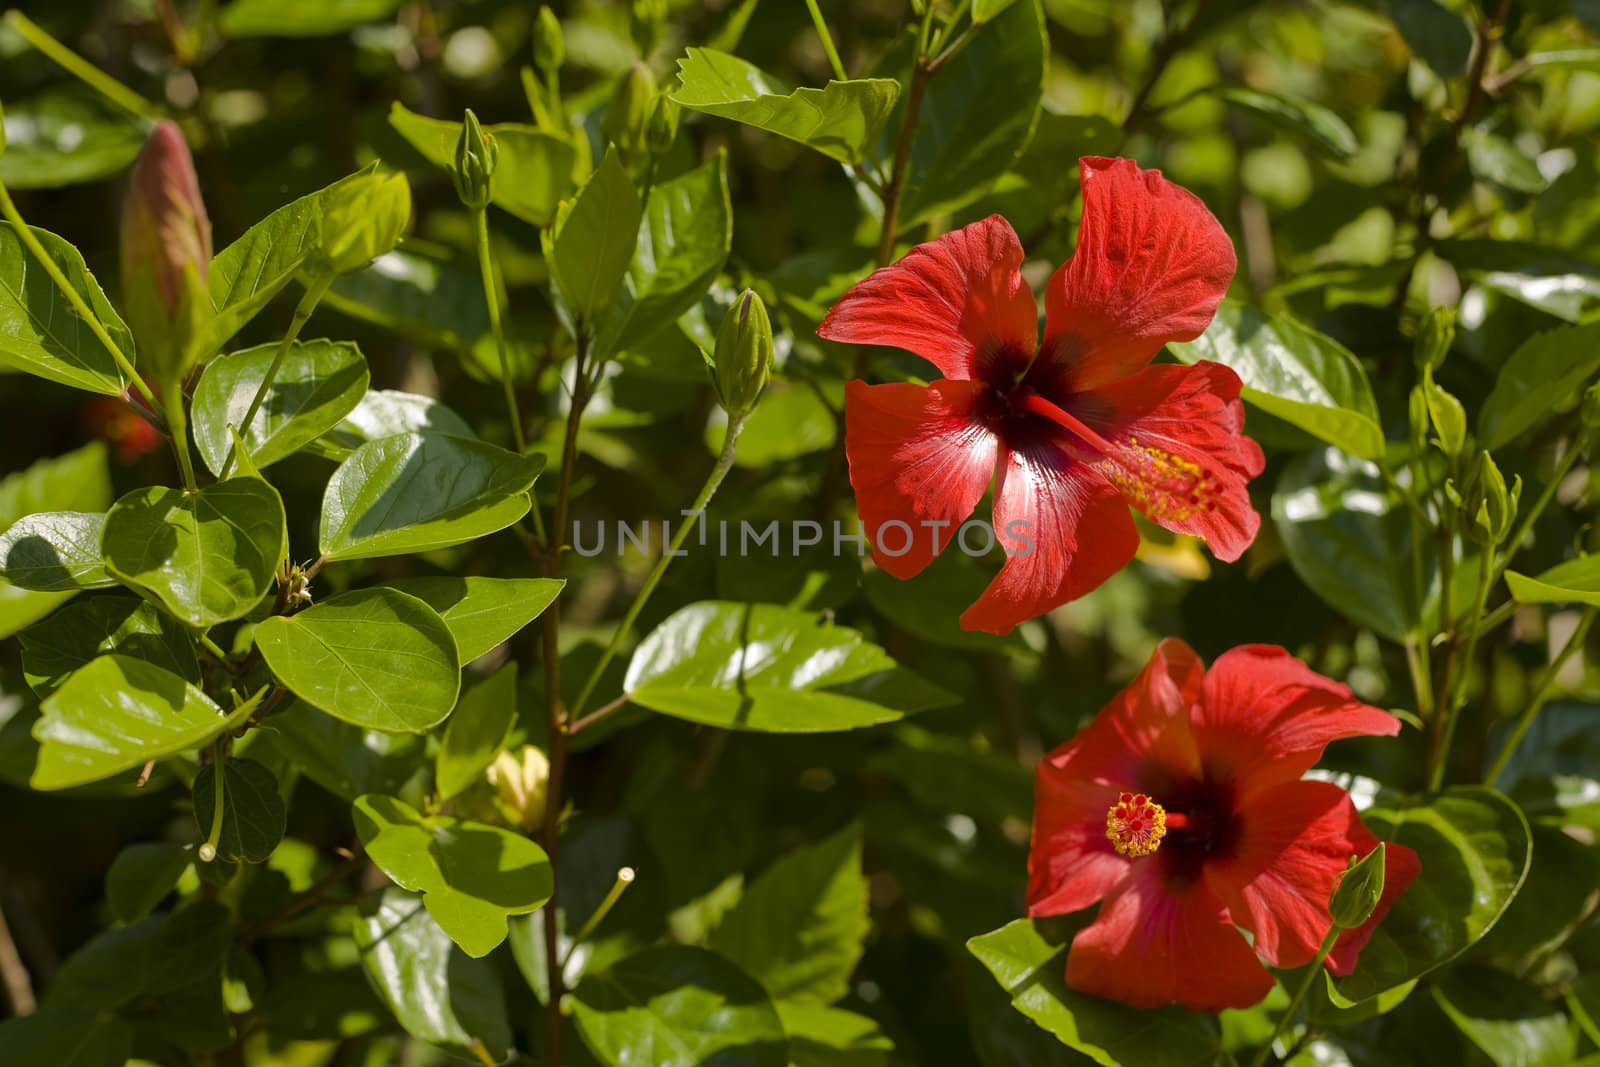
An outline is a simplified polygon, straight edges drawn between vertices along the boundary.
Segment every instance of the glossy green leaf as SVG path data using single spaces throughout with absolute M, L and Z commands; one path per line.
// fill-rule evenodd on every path
M 326 36 L 343 33 L 364 24 L 389 18 L 404 0 L 232 0 L 222 11 L 220 28 L 224 36 L 233 38 L 266 37 L 300 38 Z
M 1522 813 L 1502 795 L 1485 787 L 1452 787 L 1429 803 L 1399 810 L 1371 809 L 1362 814 L 1365 822 L 1379 837 L 1406 845 L 1417 851 L 1422 866 L 1417 881 L 1395 903 L 1360 955 L 1356 970 L 1332 983 L 1341 1007 L 1357 1003 L 1409 982 L 1451 960 L 1480 939 L 1504 913 L 1527 875 L 1531 852 L 1529 830 Z
M 462 664 L 471 663 L 520 631 L 543 612 L 562 590 L 566 581 L 557 579 L 506 579 L 472 576 L 431 576 L 396 580 L 389 586 L 422 600 L 440 614 L 456 641 Z
M 866 641 L 858 631 L 826 623 L 812 613 L 770 605 L 709 601 L 687 606 L 669 617 L 639 645 L 629 666 L 624 686 L 632 702 L 668 715 L 729 729 L 769 732 L 819 732 L 857 728 L 891 721 L 948 702 L 949 695 L 903 671 L 881 648 Z
M 0 1023 L 0 1049 L 4 1050 L 5 1067 L 121 1067 L 130 1062 L 134 1033 L 129 1022 L 115 1016 L 101 1015 L 74 1005 L 55 1005 L 28 1016 L 9 1018 Z
M 517 716 L 517 664 L 511 660 L 489 677 L 463 693 L 449 721 L 435 760 L 435 790 L 440 801 L 451 799 L 479 780 L 505 743 Z
M 899 83 L 889 78 L 869 78 L 829 82 L 824 89 L 804 88 L 789 91 L 755 66 L 732 55 L 712 49 L 690 47 L 678 64 L 679 87 L 672 97 L 684 108 L 729 119 L 796 141 L 844 164 L 859 163 L 887 122 L 901 91 Z
M 180 877 L 191 863 L 190 849 L 170 842 L 149 842 L 130 845 L 120 851 L 106 873 L 106 901 L 113 915 L 119 922 L 132 923 L 144 918 L 173 891 Z
M 25 469 L 0 480 L 0 527 L 6 528 L 32 514 L 50 509 L 59 509 L 92 512 L 103 511 L 111 503 L 111 486 L 105 446 L 97 441 L 60 457 L 38 460 Z M 8 582 L 0 582 L 0 637 L 9 636 L 45 617 L 75 594 L 75 590 L 60 592 L 40 592 L 24 589 Z
M 1583 256 L 1567 250 L 1532 242 L 1469 237 L 1439 240 L 1434 250 L 1462 275 L 1492 290 L 1571 323 L 1579 323 L 1587 310 L 1600 300 L 1600 268 Z
M 246 615 L 268 592 L 279 564 L 287 552 L 286 519 L 278 491 L 260 478 L 234 477 L 192 493 L 165 487 L 146 487 L 123 496 L 107 513 L 102 541 L 107 571 L 122 583 L 153 598 L 174 615 L 199 629 Z
M 715 930 L 708 944 L 759 980 L 772 997 L 827 1005 L 846 995 L 868 931 L 867 884 L 861 868 L 862 829 L 857 823 L 814 845 L 785 853 L 747 887 L 739 902 Z
M 117 584 L 106 572 L 101 554 L 101 535 L 105 517 L 103 513 L 62 511 L 37 513 L 18 519 L 0 538 L 0 577 L 17 588 L 41 592 L 66 592 Z
M 421 1041 L 462 1049 L 469 1048 L 475 1039 L 483 1042 L 491 1056 L 503 1060 L 512 1041 L 503 988 L 496 968 L 487 961 L 475 960 L 463 953 L 428 913 L 419 897 L 391 887 L 381 894 L 376 906 L 357 919 L 354 938 L 361 954 L 361 963 L 375 991 L 406 1032 Z
M 731 248 L 732 216 L 727 179 L 727 153 L 719 151 L 710 161 L 685 174 L 650 189 L 631 262 L 596 346 L 605 353 L 640 345 L 659 329 L 669 326 L 702 298 L 721 270 Z
M 971 14 L 973 23 L 980 25 L 990 21 L 1009 7 L 1018 0 L 971 0 Z
M 53 280 L 45 273 L 8 223 L 0 226 L 0 365 L 71 387 L 105 395 L 119 395 L 127 383 L 112 354 L 73 309 Z M 33 227 L 29 228 L 76 293 L 93 312 L 114 342 L 131 361 L 136 356 L 132 337 L 73 244 L 47 231 Z
M 277 780 L 272 771 L 254 759 L 232 758 L 224 761 L 224 792 L 222 830 L 217 845 L 217 860 L 262 864 L 268 859 L 285 836 L 287 813 Z M 203 766 L 192 783 L 194 816 L 202 836 L 209 836 L 215 815 L 215 780 L 216 766 L 214 762 Z
M 55 690 L 68 675 L 105 654 L 115 653 L 146 661 L 197 685 L 202 680 L 192 638 L 182 625 L 147 602 L 128 596 L 95 596 L 70 604 L 19 634 L 24 675 L 29 685 L 43 697 Z
M 1553 411 L 1569 410 L 1577 402 L 1586 383 L 1600 371 L 1600 322 L 1586 325 L 1564 327 L 1538 334 L 1523 341 L 1503 364 L 1490 395 L 1479 410 L 1478 433 L 1485 449 L 1498 449 L 1545 422 Z
M 1464 75 L 1473 46 L 1473 33 L 1463 15 L 1434 0 L 1387 0 L 1387 10 L 1406 41 L 1422 60 L 1443 78 L 1453 79 Z
M 355 727 L 320 712 L 302 700 L 296 700 L 264 721 L 262 729 L 271 735 L 271 742 L 313 781 L 341 799 L 352 801 L 362 793 L 396 791 L 425 763 L 421 736 L 414 734 L 398 734 Z
M 1541 824 L 1537 810 L 1521 805 L 1531 824 L 1532 857 L 1528 876 L 1502 917 L 1471 950 L 1472 961 L 1494 961 L 1514 970 L 1556 946 L 1581 923 L 1588 913 L 1590 892 L 1600 881 L 1600 850 L 1575 838 L 1556 826 Z M 1563 813 L 1554 816 L 1565 823 L 1571 818 Z
M 1507 570 L 1505 577 L 1512 596 L 1518 603 L 1578 603 L 1600 606 L 1600 555 L 1586 555 L 1564 562 L 1534 577 Z
M 117 175 L 131 164 L 145 143 L 148 124 L 86 91 L 47 92 L 34 98 L 7 103 L 4 119 L 4 151 L 0 153 L 0 181 L 13 190 L 55 188 L 97 181 Z
M 1337 160 L 1347 160 L 1356 154 L 1359 144 L 1355 134 L 1344 120 L 1332 110 L 1309 100 L 1240 86 L 1220 86 L 1209 93 L 1231 106 L 1245 110 L 1304 138 L 1326 155 Z
M 571 177 L 576 155 L 571 143 L 563 137 L 527 125 L 504 123 L 484 126 L 482 131 L 494 139 L 498 153 L 492 184 L 492 202 L 518 218 L 539 227 L 550 225 L 560 201 L 569 195 L 572 185 Z M 420 116 L 397 102 L 391 105 L 388 123 L 432 164 L 448 169 L 454 166 L 454 154 L 463 123 Z
M 1217 1061 L 1219 1050 L 1217 1032 L 1206 1016 L 1174 1007 L 1143 1011 L 1069 989 L 1065 984 L 1065 956 L 1070 938 L 1060 921 L 1022 919 L 968 941 L 966 946 L 1010 996 L 1013 1007 L 1065 1044 L 1103 1067 L 1208 1067 Z
M 1535 195 L 1543 191 L 1548 185 L 1536 162 L 1511 141 L 1497 135 L 1480 130 L 1468 129 L 1462 134 L 1469 166 L 1475 177 L 1492 185 L 1518 193 Z
M 1192 364 L 1206 358 L 1234 369 L 1243 383 L 1242 397 L 1249 403 L 1363 459 L 1376 459 L 1384 454 L 1384 436 L 1371 388 L 1359 360 L 1335 340 L 1286 318 L 1271 316 L 1245 305 L 1225 301 L 1204 333 L 1196 340 L 1169 346 L 1180 360 Z
M 680 945 L 648 948 L 598 972 L 589 972 L 571 995 L 574 1021 L 589 1050 L 607 1067 L 627 1067 L 648 1062 L 652 1067 L 698 1067 L 710 1063 L 732 1067 L 788 1067 L 788 1045 L 779 1015 L 758 982 L 718 954 L 702 948 Z
M 194 441 L 205 463 L 214 474 L 220 474 L 233 446 L 233 430 L 239 431 L 255 468 L 264 468 L 292 454 L 333 429 L 353 411 L 367 391 L 370 376 L 366 362 L 354 343 L 319 340 L 292 344 L 249 428 L 240 425 L 281 346 L 273 343 L 224 355 L 208 364 L 194 390 L 191 414 Z
M 1489 968 L 1450 969 L 1431 987 L 1435 1000 L 1461 1032 L 1498 1067 L 1564 1067 L 1572 1062 L 1577 1049 L 1575 1028 L 1558 1001 L 1549 1000 L 1538 986 L 1507 973 Z
M 470 541 L 505 528 L 520 519 L 531 507 L 527 492 L 544 464 L 541 456 L 521 456 L 476 440 L 433 434 L 405 433 L 379 439 L 358 447 L 333 474 L 324 493 L 319 538 L 320 550 L 331 560 L 355 559 L 423 552 Z
M 553 876 L 547 854 L 529 838 L 514 832 L 449 816 L 424 816 L 392 796 L 368 795 L 356 799 L 353 808 L 356 830 L 369 857 L 393 880 L 404 889 L 422 893 L 429 914 L 460 948 L 475 959 L 486 955 L 506 939 L 508 916 L 530 913 L 547 902 L 553 891 Z
M 775 1004 L 789 1042 L 790 1067 L 889 1067 L 895 1046 L 874 1019 L 852 1012 L 819 1004 L 779 999 Z
M 434 398 L 392 390 L 369 390 L 348 416 L 331 431 L 308 446 L 308 450 L 338 461 L 344 461 L 361 445 L 387 437 L 405 433 L 432 434 L 471 439 L 476 436 L 470 425 L 456 412 Z
M 274 616 L 256 626 L 255 641 L 272 672 L 295 694 L 319 709 L 354 726 L 398 732 L 422 732 L 443 721 L 457 702 L 461 669 L 455 642 L 439 614 L 418 599 L 392 589 L 374 588 L 344 593 L 291 616 Z
M 632 182 L 617 153 L 610 150 L 572 202 L 563 205 L 554 224 L 553 234 L 545 234 L 545 257 L 566 309 L 575 320 L 591 324 L 612 303 L 629 269 L 637 240 L 643 209 Z
M 98 658 L 75 673 L 40 706 L 42 714 L 31 731 L 41 747 L 30 783 L 37 789 L 61 789 L 104 779 L 174 753 L 202 746 L 249 717 L 259 701 L 259 696 L 226 712 L 195 685 L 153 664 L 121 654 Z

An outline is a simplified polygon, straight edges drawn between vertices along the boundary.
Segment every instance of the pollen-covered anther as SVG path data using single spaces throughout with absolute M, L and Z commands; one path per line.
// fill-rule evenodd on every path
M 1106 836 L 1118 853 L 1131 858 L 1138 858 L 1156 853 L 1167 831 L 1167 814 L 1164 808 L 1144 794 L 1123 792 L 1108 810 L 1106 817 Z

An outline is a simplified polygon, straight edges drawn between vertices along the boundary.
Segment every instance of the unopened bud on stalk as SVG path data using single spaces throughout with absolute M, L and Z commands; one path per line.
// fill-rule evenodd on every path
M 535 746 L 525 746 L 518 752 L 503 751 L 489 767 L 486 775 L 500 802 L 516 820 L 518 826 L 526 832 L 533 832 L 542 827 L 546 808 L 550 763 L 545 753 Z
M 340 195 L 331 199 L 323 214 L 321 236 L 326 268 L 338 275 L 362 269 L 375 259 L 393 250 L 403 235 L 411 213 L 411 197 L 408 183 L 402 174 L 369 174 L 339 185 Z
M 1342 876 L 1331 895 L 1329 908 L 1334 924 L 1343 929 L 1359 928 L 1368 920 L 1381 900 L 1386 876 L 1386 846 L 1380 841 L 1376 848 L 1358 861 L 1354 861 Z
M 190 153 L 179 127 L 170 120 L 157 123 L 134 165 L 122 215 L 121 264 L 125 311 L 139 350 L 164 387 L 176 387 L 198 356 L 193 345 L 213 314 L 206 283 L 212 251 L 211 227 Z
M 635 159 L 646 151 L 648 129 L 657 98 L 657 82 L 649 67 L 640 62 L 635 62 L 619 84 L 609 106 L 604 126 L 605 137 L 617 146 L 628 159 Z
M 724 319 L 718 334 L 714 355 L 715 382 L 720 402 L 731 417 L 743 417 L 754 408 L 770 376 L 774 358 L 774 341 L 769 316 L 762 300 L 753 290 L 746 289 L 739 297 Z
M 1520 478 L 1509 491 L 1503 475 L 1487 451 L 1481 451 L 1470 475 L 1464 506 L 1467 523 L 1466 532 L 1469 538 L 1481 546 L 1499 546 L 1509 534 L 1518 509 L 1521 487 Z
M 1440 306 L 1432 309 L 1418 330 L 1414 348 L 1414 359 L 1419 370 L 1436 368 L 1442 365 L 1454 340 L 1457 315 L 1455 308 Z
M 648 150 L 652 155 L 661 156 L 669 152 L 676 137 L 681 109 L 668 93 L 661 93 L 657 98 L 647 125 L 646 141 Z
M 559 69 L 565 61 L 564 36 L 560 20 L 548 6 L 540 6 L 533 32 L 533 53 L 535 65 L 543 72 L 550 73 Z
M 492 178 L 498 159 L 498 146 L 493 137 L 482 130 L 473 112 L 467 108 L 455 151 L 453 174 L 455 188 L 463 205 L 475 211 L 487 206 L 491 198 Z

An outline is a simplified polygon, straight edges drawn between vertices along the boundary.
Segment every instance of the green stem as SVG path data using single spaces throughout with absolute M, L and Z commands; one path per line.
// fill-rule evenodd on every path
M 20 12 L 12 9 L 4 17 L 11 27 L 30 44 L 68 72 L 99 92 L 109 100 L 137 117 L 149 119 L 159 119 L 165 116 L 161 109 L 78 55 Z
M 584 942 L 592 935 L 636 878 L 634 868 L 624 867 L 618 870 L 614 884 L 600 903 L 573 938 L 567 955 L 569 960 L 573 950 Z
M 667 549 L 658 559 L 611 638 L 603 654 L 589 674 L 584 686 L 572 707 L 572 717 L 577 718 L 582 712 L 607 667 L 619 651 L 640 614 L 695 524 L 690 521 L 680 525 Z M 709 502 L 733 466 L 738 438 L 743 428 L 744 416 L 730 417 L 720 455 L 690 509 L 690 514 L 703 514 Z
M 1585 438 L 1581 435 L 1574 439 L 1558 463 L 1557 468 L 1547 481 L 1539 497 L 1522 517 L 1513 533 L 1506 542 L 1505 554 L 1494 571 L 1494 580 L 1498 581 L 1508 567 L 1511 560 L 1520 548 L 1537 520 L 1554 498 L 1561 484 L 1570 473 L 1584 449 Z
M 164 407 L 171 442 L 179 467 L 185 489 L 189 492 L 196 492 L 198 488 L 189 445 L 186 410 L 181 382 L 174 381 L 167 390 Z
M 226 661 L 228 657 L 227 653 L 207 634 L 202 633 L 197 636 L 203 648 L 210 653 L 220 661 Z
M 1431 755 L 1429 790 L 1436 793 L 1442 788 L 1460 712 L 1465 703 L 1467 686 L 1474 654 L 1480 635 L 1484 630 L 1486 604 L 1493 580 L 1492 549 L 1487 549 L 1480 561 L 1479 576 L 1462 665 L 1446 701 L 1439 709 L 1443 719 L 1435 748 Z
M 212 767 L 214 771 L 214 807 L 212 824 L 207 841 L 198 849 L 198 857 L 202 862 L 209 863 L 215 860 L 222 831 L 225 799 L 225 763 L 224 742 L 219 739 L 214 746 Z
M 1284 1012 L 1278 1017 L 1271 1035 L 1252 1061 L 1251 1067 L 1264 1067 L 1279 1035 L 1309 993 L 1313 982 L 1320 977 L 1320 972 L 1327 957 L 1342 931 L 1336 923 L 1324 939 L 1315 958 Z
M 239 433 L 238 440 L 244 440 L 251 424 L 258 413 L 289 351 L 302 329 L 329 288 L 335 276 L 331 271 L 323 271 L 309 282 L 295 310 L 290 324 L 238 427 Z M 236 445 L 231 443 L 219 476 L 226 479 L 235 459 Z
M 1491 632 L 1510 618 L 1515 612 L 1518 605 L 1515 600 L 1507 600 L 1485 616 L 1481 626 L 1481 632 L 1486 633 Z
M 11 225 L 19 238 L 68 302 L 75 312 L 110 354 L 120 369 L 150 408 L 157 409 L 161 406 L 153 391 L 138 373 L 132 362 L 111 337 L 105 327 L 76 290 L 71 285 L 60 268 L 49 255 L 20 214 L 4 185 L 0 181 L 0 212 Z
M 806 0 L 812 20 L 830 64 L 837 80 L 842 81 L 850 80 L 816 0 Z
M 1493 785 L 1505 768 L 1539 713 L 1550 697 L 1560 670 L 1583 643 L 1594 621 L 1597 609 L 1591 606 L 1585 608 L 1582 618 L 1569 639 L 1544 672 L 1527 707 L 1520 718 L 1515 729 L 1484 778 L 1485 784 Z
M 510 355 L 502 321 L 500 296 L 490 240 L 486 208 L 478 208 L 474 213 L 477 257 L 491 329 L 496 341 L 499 357 L 503 392 L 516 450 L 520 453 L 526 450 L 526 442 L 514 386 Z
M 1424 532 L 1423 525 L 1425 515 L 1409 488 L 1401 485 L 1385 459 L 1380 457 L 1377 463 L 1383 480 L 1407 505 L 1411 543 L 1412 607 L 1416 617 L 1420 620 L 1426 591 L 1423 563 Z M 1418 715 L 1426 721 L 1432 714 L 1434 705 L 1433 694 L 1431 650 L 1416 631 L 1419 627 L 1414 627 L 1407 637 L 1405 645 Z M 1415 465 L 1408 456 L 1407 466 L 1412 488 L 1419 484 Z

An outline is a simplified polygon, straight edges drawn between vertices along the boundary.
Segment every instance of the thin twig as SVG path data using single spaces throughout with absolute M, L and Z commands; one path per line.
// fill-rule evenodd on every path
M 0 984 L 4 987 L 13 1015 L 21 1017 L 32 1014 L 37 1004 L 30 976 L 13 939 L 3 911 L 0 909 Z

